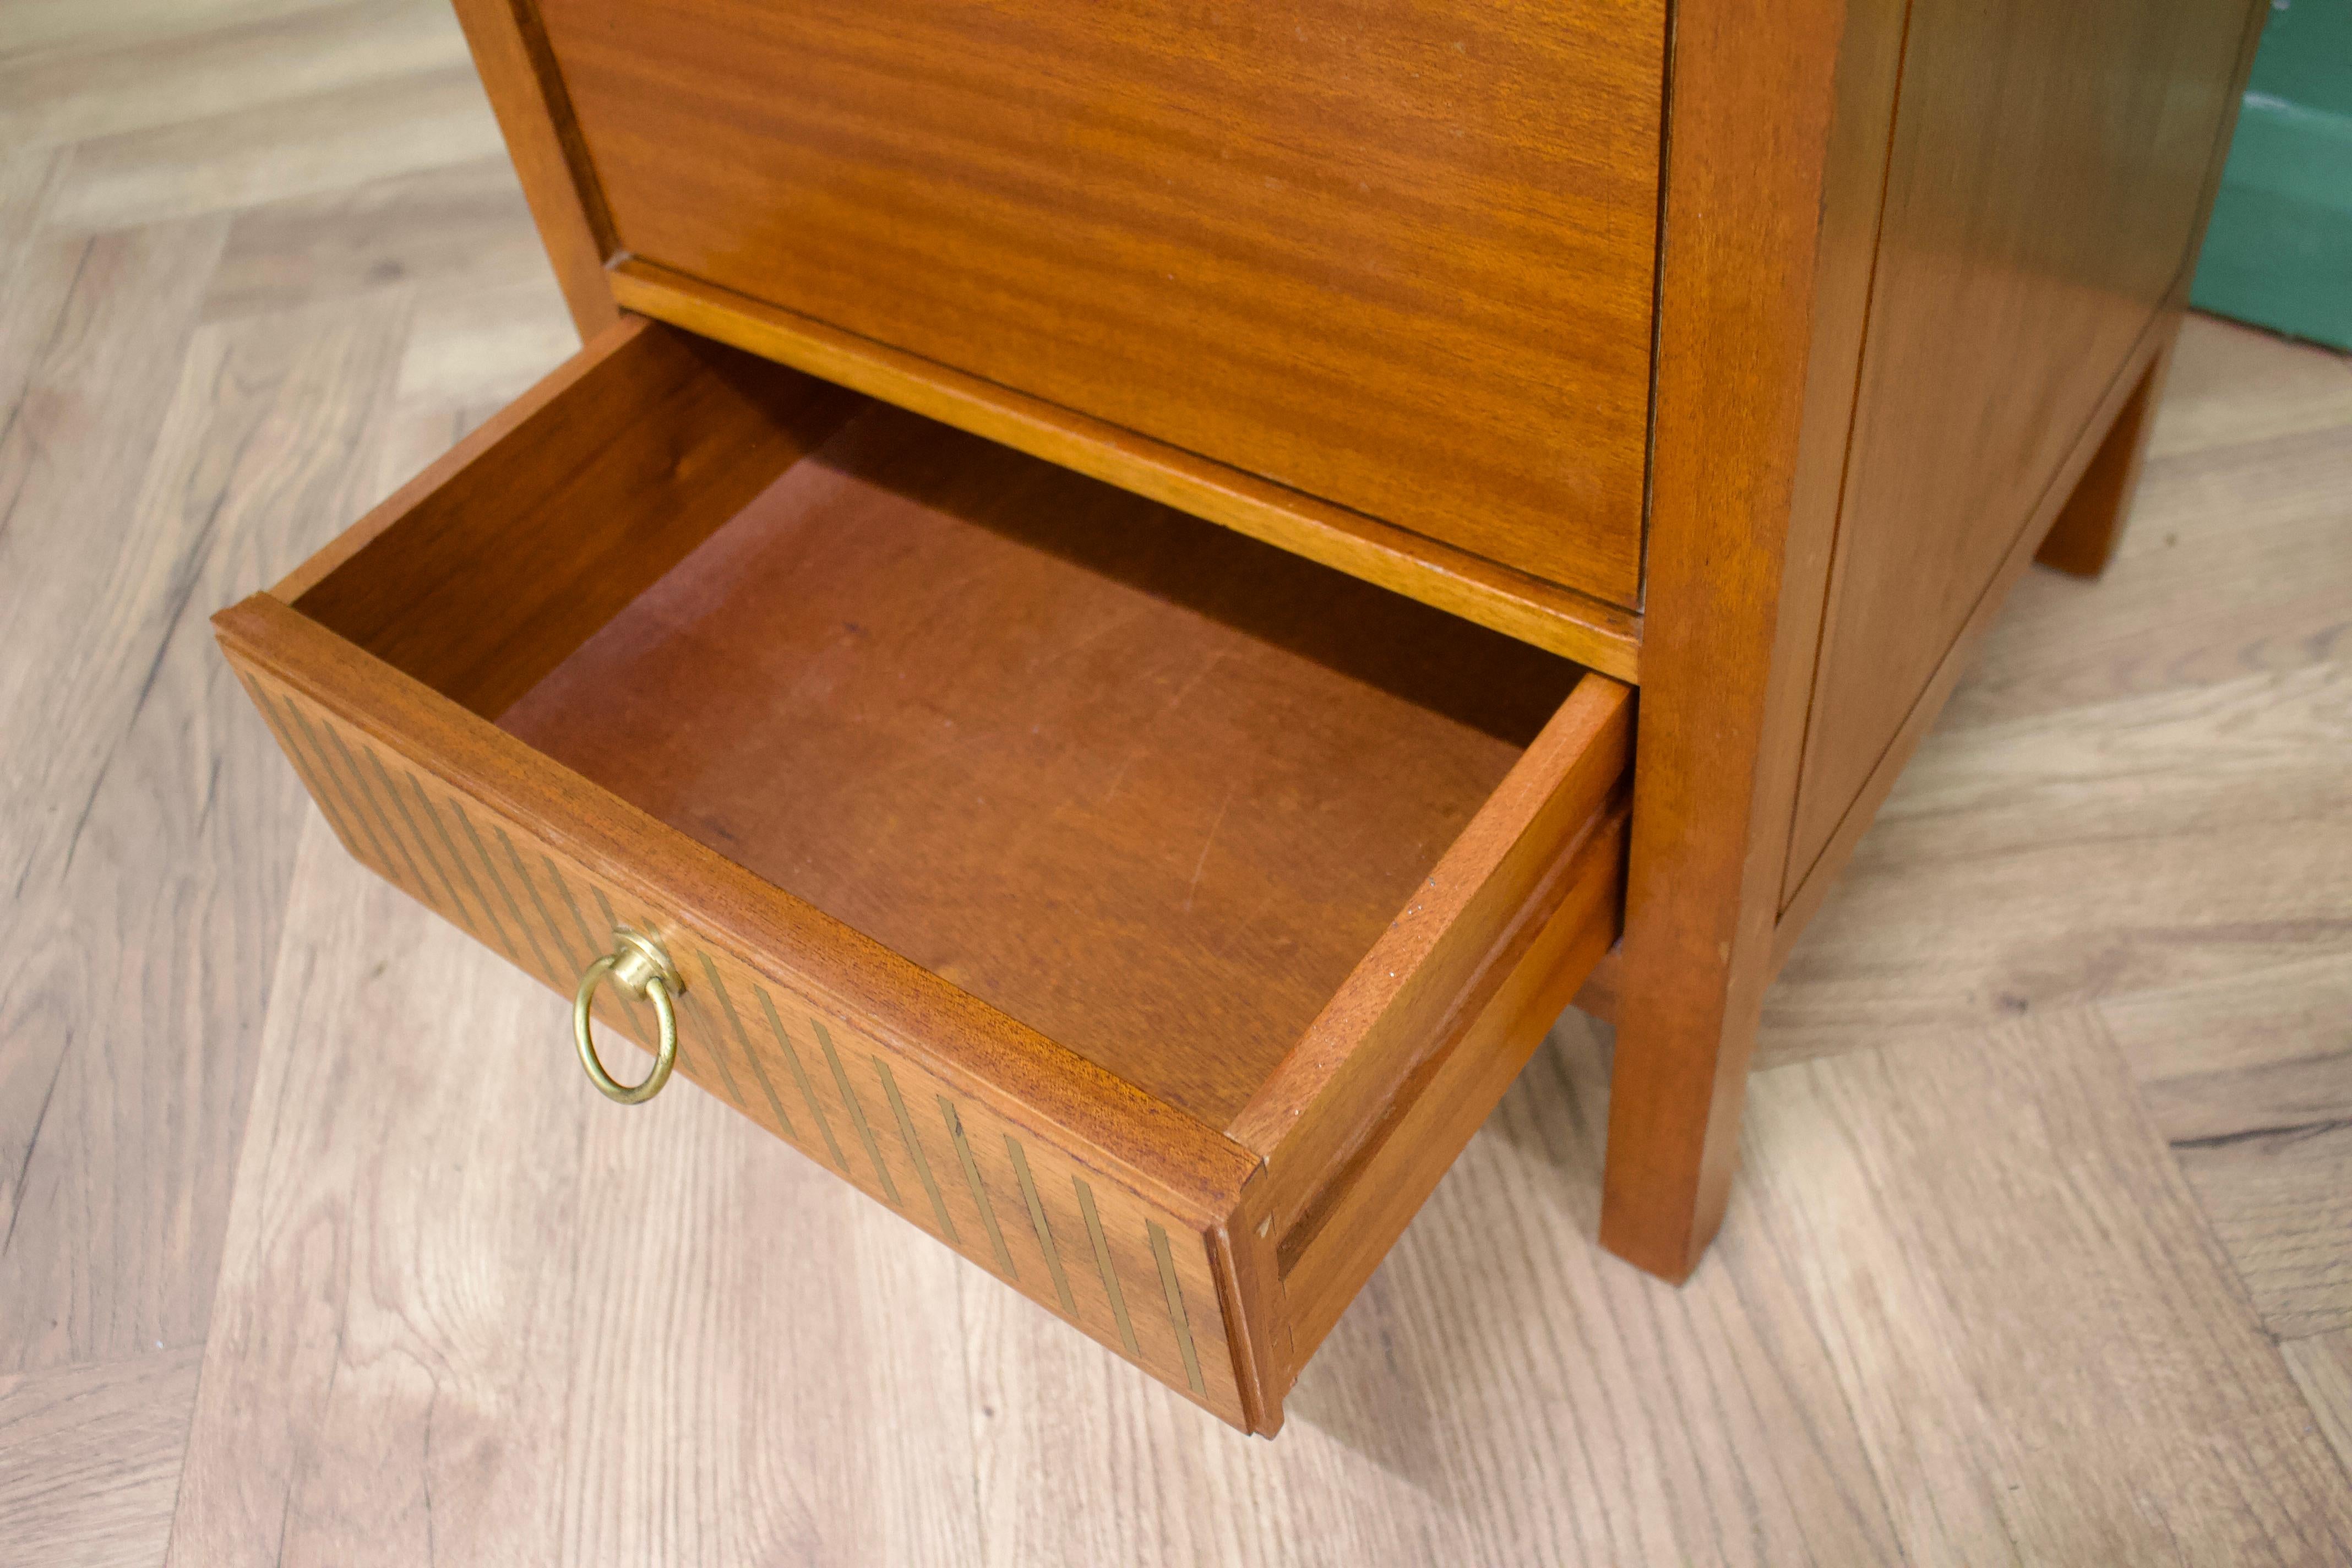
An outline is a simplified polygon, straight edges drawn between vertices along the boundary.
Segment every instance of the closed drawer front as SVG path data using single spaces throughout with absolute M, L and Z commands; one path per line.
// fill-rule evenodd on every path
M 1400 5 L 1291 0 L 1231 7 L 719 0 L 536 0 L 535 10 L 610 243 L 634 270 L 715 285 L 1623 606 L 1637 605 L 1665 31 L 1663 0 L 1594 6 Z
M 656 936 L 680 973 L 678 1072 L 1131 1362 L 1240 1427 L 1273 1431 L 1288 1384 L 1615 931 L 1626 736 L 1624 689 L 1229 534 L 671 329 L 635 321 L 606 336 L 286 582 L 217 617 L 221 643 L 334 831 L 353 856 L 566 996 L 622 925 Z M 610 984 L 596 993 L 600 1026 L 650 1042 L 648 1005 Z M 558 1007 L 544 1048 L 569 1049 Z

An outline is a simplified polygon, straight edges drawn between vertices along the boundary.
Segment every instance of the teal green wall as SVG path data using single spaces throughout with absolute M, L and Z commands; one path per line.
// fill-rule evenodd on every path
M 2285 0 L 2273 5 L 2259 48 L 2191 293 L 2196 307 L 2352 351 L 2352 0 Z

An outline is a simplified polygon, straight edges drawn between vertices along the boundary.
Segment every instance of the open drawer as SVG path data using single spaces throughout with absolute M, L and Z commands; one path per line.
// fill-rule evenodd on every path
M 634 320 L 607 333 L 278 586 L 216 616 L 219 641 L 349 852 L 567 996 L 624 925 L 656 939 L 677 972 L 678 1071 L 1066 1320 L 1240 1427 L 1272 1433 L 1292 1381 L 1615 935 L 1622 876 L 1629 691 L 1533 648 L 1109 487 L 672 328 Z M 610 984 L 595 993 L 599 1026 L 652 1041 L 649 1004 Z M 571 1049 L 552 1006 L 544 1048 Z

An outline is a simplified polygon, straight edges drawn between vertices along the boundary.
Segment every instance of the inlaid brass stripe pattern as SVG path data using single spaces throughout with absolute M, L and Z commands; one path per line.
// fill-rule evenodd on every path
M 295 743 L 291 731 L 278 714 L 275 705 L 256 682 L 239 671 L 238 678 L 307 794 L 315 804 L 340 842 L 354 856 L 360 852 L 350 827 L 341 819 L 339 808 L 327 798 L 313 765 Z
M 1020 1142 L 1008 1132 L 1004 1140 L 1038 1240 L 1045 1256 L 1059 1303 L 1066 1315 L 1076 1318 L 1076 1309 L 1055 1241 L 1024 1149 Z
M 571 980 L 549 960 L 536 932 L 525 920 L 512 892 L 491 858 L 462 801 L 453 795 L 446 802 L 465 837 L 474 850 L 477 867 L 484 873 L 488 885 L 495 889 L 514 927 L 521 931 L 541 973 L 559 991 L 570 989 Z
M 826 1116 L 794 1044 L 781 1022 L 774 1003 L 764 987 L 753 986 L 772 1035 L 783 1055 L 805 1104 L 816 1124 L 835 1168 L 846 1174 L 850 1167 L 832 1127 L 830 1117 Z
M 505 828 L 493 823 L 492 831 L 526 894 L 538 919 L 533 930 L 545 930 L 557 955 L 553 972 L 558 977 L 576 984 L 578 976 L 598 954 L 595 949 L 576 956 L 570 951 L 560 926 L 555 921 L 537 885 Z
M 992 1246 L 992 1251 L 1005 1277 L 1018 1280 L 1017 1269 L 1006 1246 L 992 1200 L 971 1151 L 960 1117 L 952 1101 L 944 1093 L 936 1097 L 974 1205 L 981 1215 Z
M 799 1134 L 780 1100 L 757 1051 L 752 1047 L 736 1008 L 715 963 L 708 952 L 699 953 L 700 964 L 730 1028 L 747 1060 L 772 1111 L 783 1133 L 796 1143 L 800 1142 Z
M 926 1192 L 941 1232 L 951 1244 L 961 1247 L 961 1238 L 950 1214 L 896 1081 L 887 1062 L 877 1055 L 870 1058 L 884 1088 L 885 1093 L 901 1134 L 902 1142 Z
M 1188 1314 L 1166 1232 L 1157 1221 L 1147 1221 L 1147 1231 L 1160 1278 L 1169 1317 L 1178 1342 L 1189 1388 L 1197 1395 L 1205 1395 L 1206 1390 L 1191 1331 Z
M 740 1049 L 761 1092 L 737 1103 L 750 1116 L 843 1175 L 1085 1331 L 1230 1420 L 1241 1419 L 1230 1356 L 1203 1356 L 1198 1334 L 1224 1344 L 1223 1310 L 1205 1238 L 1072 1159 L 1056 1142 L 1007 1124 L 991 1107 L 964 1103 L 931 1073 L 841 1018 L 822 1015 L 805 997 L 668 921 L 639 915 L 626 923 L 658 933 L 694 984 L 680 999 L 681 1065 L 691 1078 L 735 1089 L 728 1058 Z M 625 894 L 556 851 L 532 828 L 446 784 L 438 774 L 252 671 L 239 671 L 273 735 L 347 848 L 376 871 L 569 994 L 578 969 L 606 946 L 587 910 L 595 908 L 609 930 Z M 638 1005 L 607 986 L 599 1018 L 626 1009 L 625 1026 L 642 1045 L 652 1034 Z M 1084 1229 L 1094 1268 L 1071 1270 L 1060 1245 Z M 865 1157 L 853 1168 L 834 1129 L 845 1115 L 857 1133 Z M 793 1036 L 815 1037 L 828 1072 L 811 1074 Z M 790 1072 L 801 1105 L 787 1112 L 780 1072 Z M 884 1103 L 900 1136 L 893 1141 L 873 1124 Z M 753 996 L 768 1030 L 760 1036 L 742 1015 Z M 909 1210 L 903 1199 L 908 1184 L 920 1184 L 927 1202 Z M 917 1117 L 909 1100 L 937 1104 L 940 1121 Z M 1167 1311 L 1130 1312 L 1150 1295 L 1166 1301 Z M 963 1181 L 940 1180 L 949 1161 Z M 1025 1211 L 1028 1226 L 1003 1222 Z
M 1141 1353 L 1137 1343 L 1120 1285 L 1089 1185 L 1080 1177 L 1074 1175 L 1072 1179 L 1105 1291 L 1110 1302 L 1123 1347 L 1131 1358 L 1139 1359 Z
M 864 1109 L 850 1082 L 825 1025 L 813 1020 L 811 1024 L 856 1132 L 890 1204 L 895 1207 L 904 1207 L 897 1184 L 883 1159 Z
M 288 709 L 298 729 L 301 731 L 343 812 L 345 821 L 356 824 L 368 847 L 366 851 L 374 862 L 385 868 L 387 876 L 392 874 L 390 860 L 378 839 L 373 826 L 359 809 L 356 801 L 336 770 L 331 755 L 301 710 L 289 700 Z
M 428 839 L 417 826 L 405 797 L 402 795 L 375 752 L 368 747 L 366 755 L 381 784 L 384 794 L 392 802 L 410 839 L 431 866 L 451 909 L 458 911 L 459 923 L 465 923 L 462 903 L 457 892 L 455 884 Z
M 740 1109 L 747 1106 L 731 1065 L 731 1053 L 727 1049 L 724 1032 L 719 1028 L 710 1009 L 708 992 L 689 978 L 693 968 L 686 953 L 672 942 L 673 961 L 678 964 L 681 978 L 687 980 L 686 989 L 674 1002 L 679 1012 L 696 1021 L 691 1035 L 717 1070 L 719 1085 L 728 1100 Z M 658 931 L 658 923 L 642 919 L 635 922 L 635 930 Z M 681 1056 L 690 1033 L 681 1029 Z
M 481 909 L 488 927 L 509 962 L 522 967 L 520 954 L 464 855 L 459 850 L 444 817 L 417 775 L 411 771 L 406 775 L 415 794 L 474 900 Z
M 325 730 L 366 808 L 382 828 L 385 839 L 397 850 L 409 873 L 408 883 L 416 896 L 430 908 L 438 908 L 405 841 L 394 826 L 361 767 L 337 729 L 330 724 Z
M 326 771 L 324 760 L 317 752 L 314 737 L 296 738 L 302 716 L 290 701 L 283 704 L 283 715 L 268 693 L 255 686 L 255 700 L 270 723 L 295 770 L 341 841 L 355 857 L 366 854 L 354 826 Z

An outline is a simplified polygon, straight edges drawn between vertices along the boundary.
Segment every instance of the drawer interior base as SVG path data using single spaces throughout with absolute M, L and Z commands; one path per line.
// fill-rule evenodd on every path
M 585 777 L 1148 1091 L 1222 1127 L 1247 1102 L 1551 716 L 1581 672 L 1549 655 L 1116 489 L 884 405 L 863 405 L 807 455 L 778 451 L 775 477 L 496 717 L 503 729 Z

